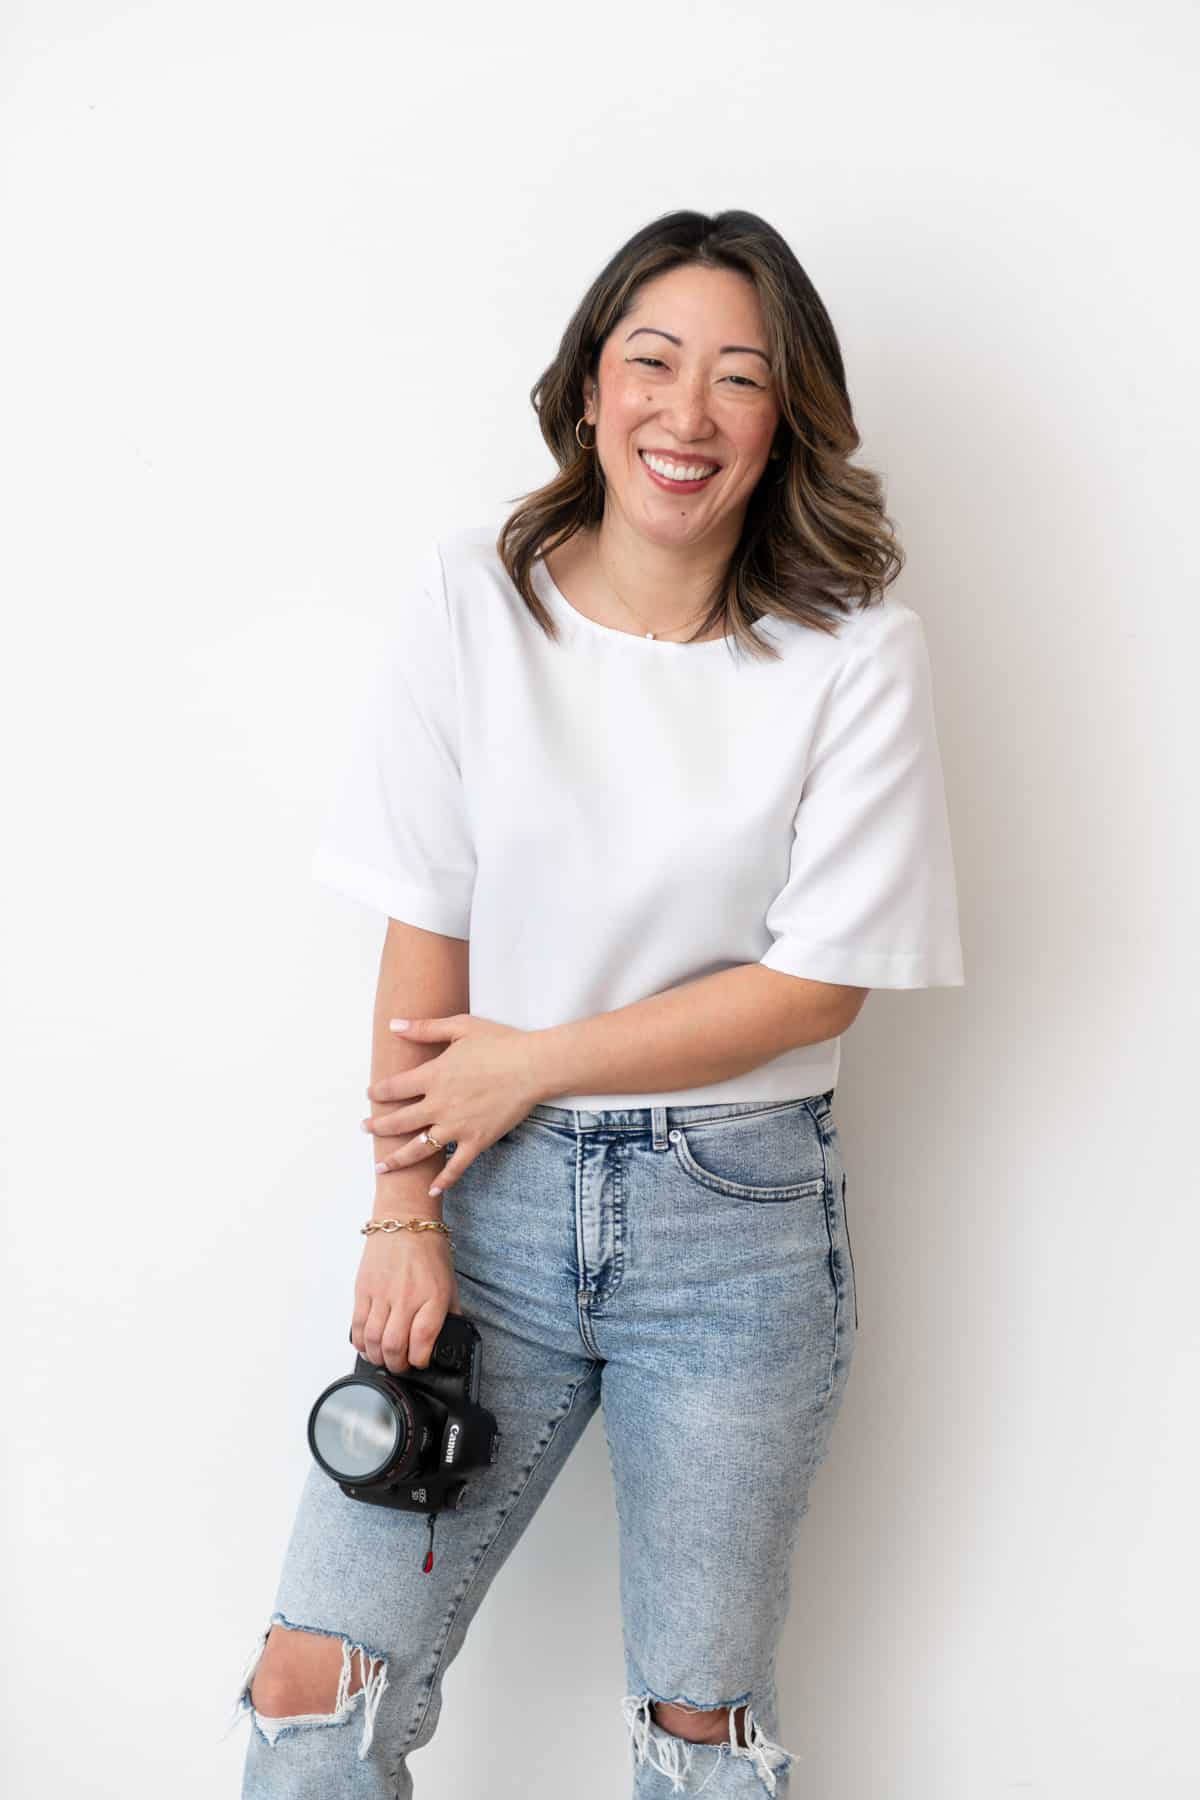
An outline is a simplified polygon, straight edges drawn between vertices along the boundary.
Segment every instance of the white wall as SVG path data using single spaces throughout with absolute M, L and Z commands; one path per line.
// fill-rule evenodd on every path
M 3 463 L 6 1068 L 9 1290 L 6 1301 L 7 1791 L 34 1800 L 235 1797 L 247 1728 L 220 1740 L 241 1665 L 267 1608 L 306 1453 L 302 1423 L 316 1389 L 342 1371 L 370 1162 L 358 1121 L 381 921 L 309 883 L 308 853 L 399 555 L 434 531 L 494 516 L 550 472 L 526 396 L 585 285 L 628 233 L 669 207 L 751 207 L 786 232 L 840 331 L 868 463 L 882 469 L 910 558 L 900 591 L 925 616 L 961 880 L 967 989 L 874 995 L 846 1042 L 839 1096 L 863 1326 L 850 1393 L 801 1538 L 782 1672 L 783 1742 L 804 1747 L 794 1800 L 1179 1800 L 1195 1791 L 1196 1607 L 1196 682 L 1195 14 L 1184 4 L 774 5 L 410 7 L 213 1 L 201 7 L 48 1 L 7 13 L 3 67 Z M 613 1507 L 598 1419 L 485 1605 L 448 1680 L 440 1735 L 413 1764 L 421 1800 L 614 1800 L 627 1790 Z

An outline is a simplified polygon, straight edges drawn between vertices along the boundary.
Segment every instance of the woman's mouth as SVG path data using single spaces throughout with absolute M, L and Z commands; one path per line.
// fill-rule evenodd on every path
M 646 452 L 639 450 L 638 455 L 650 479 L 661 488 L 679 494 L 698 492 L 718 472 L 718 468 L 702 460 L 697 462 L 677 461 L 658 456 L 648 457 Z

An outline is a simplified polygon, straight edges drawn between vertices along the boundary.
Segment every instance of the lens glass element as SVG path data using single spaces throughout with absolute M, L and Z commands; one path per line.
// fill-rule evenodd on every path
M 314 1444 L 322 1459 L 339 1479 L 353 1482 L 384 1471 L 402 1448 L 407 1433 L 402 1418 L 381 1388 L 368 1382 L 350 1381 L 337 1387 L 319 1403 L 311 1423 Z

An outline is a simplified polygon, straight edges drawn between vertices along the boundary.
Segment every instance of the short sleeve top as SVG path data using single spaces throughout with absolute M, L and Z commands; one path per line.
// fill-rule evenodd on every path
M 626 633 L 591 621 L 568 603 L 539 559 L 533 581 L 561 635 L 549 640 L 510 581 L 495 548 L 499 524 L 453 531 L 426 547 L 398 592 L 368 696 L 350 725 L 351 741 L 313 861 L 315 878 L 403 922 L 469 941 L 470 1011 L 530 1030 L 609 1011 L 707 974 L 753 961 L 788 975 L 864 987 L 963 986 L 956 882 L 926 640 L 920 615 L 891 596 L 840 619 L 836 636 L 769 616 L 754 627 L 779 650 L 777 659 L 736 655 L 723 639 L 692 645 Z M 557 1104 L 587 1108 L 801 1098 L 836 1086 L 841 1042 L 836 1038 L 794 1048 L 739 1077 L 670 1092 L 553 1095 Z

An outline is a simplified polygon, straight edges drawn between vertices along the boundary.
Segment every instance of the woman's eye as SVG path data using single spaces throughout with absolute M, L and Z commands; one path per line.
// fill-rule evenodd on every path
M 668 366 L 662 360 L 651 356 L 637 356 L 627 360 L 651 366 L 664 367 Z M 757 389 L 762 385 L 743 376 L 738 375 L 723 378 L 730 381 L 739 383 L 753 389 Z
M 656 369 L 666 369 L 666 364 L 661 356 L 630 356 L 627 362 L 641 362 Z M 740 382 L 742 387 L 761 387 L 762 382 L 753 382 L 747 374 L 728 374 L 722 378 L 727 382 Z

